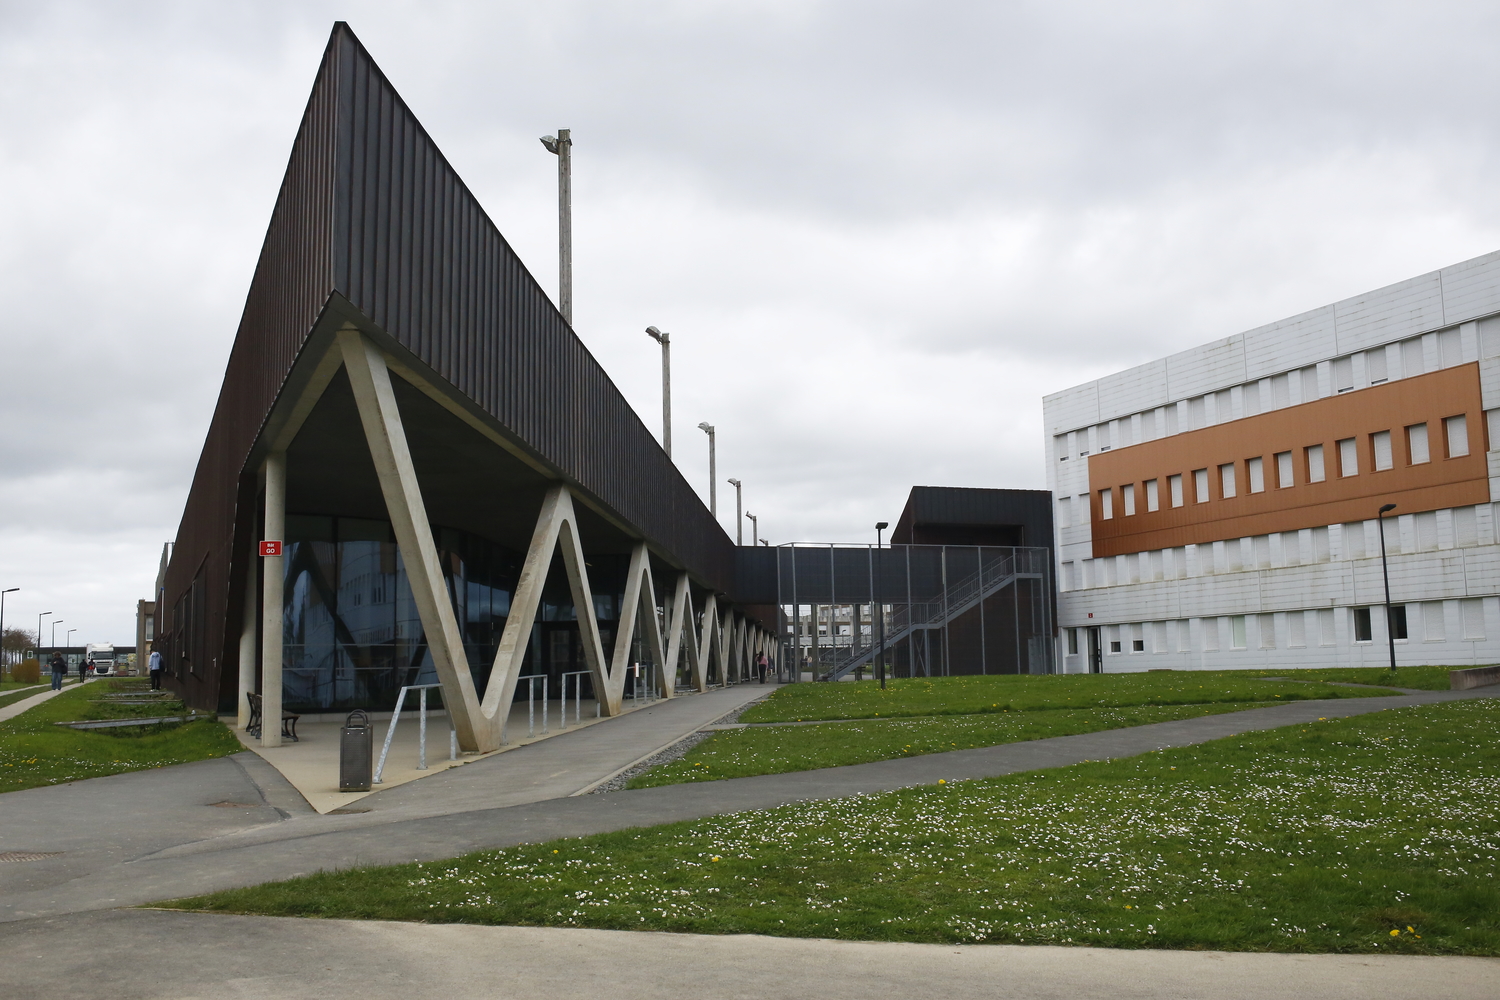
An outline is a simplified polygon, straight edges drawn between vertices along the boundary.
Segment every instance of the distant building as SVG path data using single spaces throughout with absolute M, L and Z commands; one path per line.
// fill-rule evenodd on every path
M 1398 663 L 1464 666 L 1500 661 L 1500 556 L 1494 500 L 1500 499 L 1500 452 L 1492 451 L 1500 402 L 1500 253 L 1494 253 L 1308 312 L 1048 396 L 1044 401 L 1050 483 L 1055 494 L 1062 667 L 1070 672 L 1192 668 L 1384 665 L 1388 658 L 1378 512 L 1388 502 L 1397 506 L 1384 522 Z

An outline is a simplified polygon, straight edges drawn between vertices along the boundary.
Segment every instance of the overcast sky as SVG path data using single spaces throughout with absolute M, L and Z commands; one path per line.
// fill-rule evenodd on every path
M 871 541 L 876 519 L 895 520 L 911 484 L 1044 488 L 1040 396 L 1131 365 L 1500 248 L 1496 86 L 1500 7 L 1476 4 L 1157 4 L 789 2 L 472 3 L 414 2 L 0 2 L 0 581 L 10 625 L 56 611 L 59 640 L 133 642 L 134 601 L 149 597 L 161 544 L 174 535 L 284 166 L 332 21 L 345 18 L 548 291 L 556 290 L 555 161 L 536 140 L 562 126 L 574 129 L 576 329 L 649 425 L 659 429 L 659 353 L 641 330 L 652 323 L 673 334 L 676 459 L 707 496 L 706 420 L 718 426 L 720 476 L 743 479 L 746 505 L 771 540 Z M 720 519 L 733 534 L 733 489 L 720 484 Z

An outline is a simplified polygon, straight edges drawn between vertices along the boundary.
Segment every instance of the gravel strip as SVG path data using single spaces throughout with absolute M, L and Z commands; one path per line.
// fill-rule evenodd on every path
M 589 794 L 597 794 L 624 789 L 634 777 L 662 764 L 680 759 L 700 743 L 716 734 L 699 729 L 635 766 L 593 789 Z M 744 705 L 707 724 L 709 726 L 725 725 L 737 722 L 742 712 L 766 699 L 762 697 Z

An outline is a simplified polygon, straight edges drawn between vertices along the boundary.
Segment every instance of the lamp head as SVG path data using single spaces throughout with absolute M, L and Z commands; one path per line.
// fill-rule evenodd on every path
M 737 488 L 741 487 L 742 484 L 741 481 L 735 478 L 730 478 L 726 481 Z
M 648 326 L 645 332 L 654 339 L 665 346 L 669 343 L 669 334 L 661 332 L 656 326 Z
M 888 522 L 883 521 L 881 522 L 877 522 L 876 527 L 877 531 L 882 531 L 888 528 L 889 526 Z
M 558 140 L 555 136 L 548 135 L 540 137 L 540 141 L 548 151 L 554 154 L 559 153 L 559 145 Z
M 3 593 L 17 592 L 20 588 L 18 587 L 15 587 L 4 590 Z
M 698 424 L 698 428 L 711 435 L 715 433 L 715 428 L 710 424 L 705 421 Z
M 1397 504 L 1391 503 L 1383 506 L 1379 509 L 1379 513 L 1382 515 L 1391 511 L 1397 508 Z

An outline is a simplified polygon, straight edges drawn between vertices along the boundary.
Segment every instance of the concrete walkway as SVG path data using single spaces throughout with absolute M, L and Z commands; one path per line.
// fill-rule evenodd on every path
M 1401 707 L 1500 695 L 1500 688 L 1305 702 L 1130 728 L 820 770 L 590 795 L 575 794 L 682 732 L 690 732 L 761 692 L 750 686 L 673 700 L 605 726 L 594 726 L 371 796 L 357 804 L 370 812 L 320 816 L 271 768 L 253 754 L 4 795 L 0 815 L 0 850 L 64 851 L 59 857 L 0 866 L 0 922 L 144 903 L 346 867 L 441 859 L 474 850 L 597 833 L 797 802 L 960 779 L 988 777 L 1195 744 L 1262 729 Z M 664 713 L 653 724 L 648 712 Z
M 84 914 L 0 927 L 0 995 L 35 1000 L 160 1000 L 209 997 L 266 1000 L 308 996 L 356 996 L 366 1000 L 452 1000 L 456 997 L 532 997 L 550 1000 L 693 1000 L 752 997 L 756 1000 L 907 1000 L 911 998 L 1055 1000 L 1167 1000 L 1211 997 L 1220 1000 L 1377 1000 L 1412 997 L 1488 1000 L 1498 994 L 1500 959 L 1270 954 L 989 945 L 954 946 L 738 936 L 710 936 L 567 929 L 285 919 L 137 910 Z
M 37 694 L 6 705 L 0 708 L 0 724 L 39 704 L 44 702 L 70 688 L 77 686 L 77 682 L 70 684 L 66 682 L 64 687 L 58 690 L 51 690 L 49 684 L 46 689 Z

